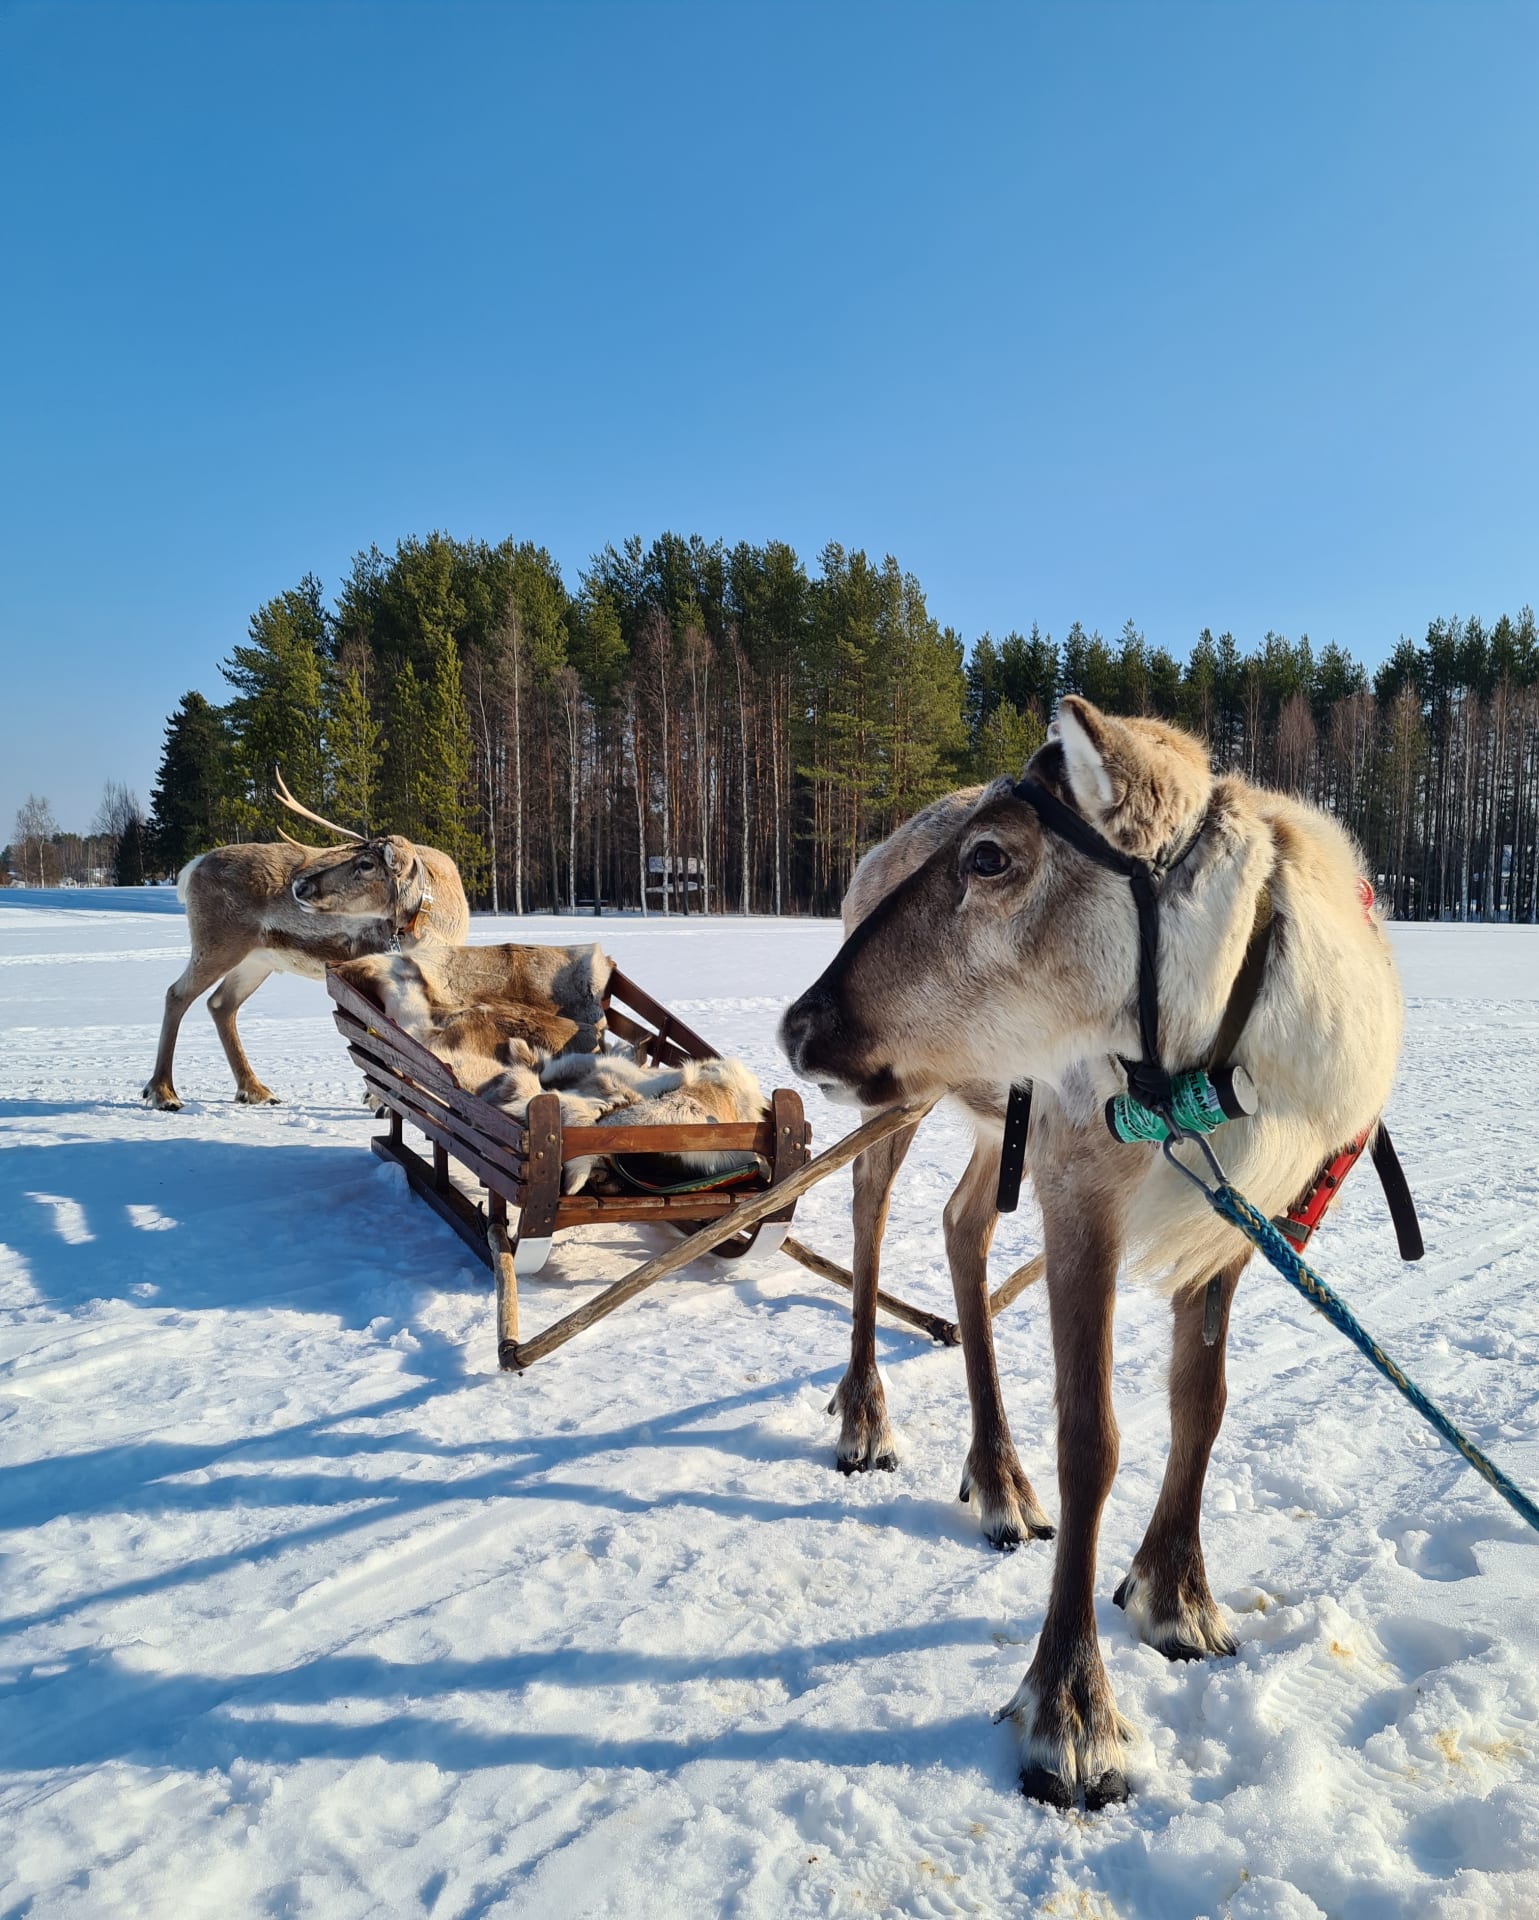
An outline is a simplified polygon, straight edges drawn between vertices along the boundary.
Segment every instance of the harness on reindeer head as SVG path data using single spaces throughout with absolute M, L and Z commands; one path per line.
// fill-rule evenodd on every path
M 408 916 L 398 918 L 392 930 L 389 951 L 398 955 L 401 951 L 401 938 L 403 934 L 415 940 L 422 934 L 433 903 L 433 896 L 427 876 L 427 870 L 419 852 L 414 854 L 412 876 L 418 887 L 418 901 Z M 396 882 L 395 890 L 397 915 L 401 913 L 400 900 L 402 888 Z
M 1108 1100 L 1104 1117 L 1115 1139 L 1129 1143 L 1201 1138 L 1229 1120 L 1255 1114 L 1258 1103 L 1253 1081 L 1231 1060 L 1260 992 L 1275 927 L 1270 883 L 1261 885 L 1247 949 L 1231 989 L 1207 1066 L 1172 1074 L 1162 1062 L 1159 1032 L 1158 969 L 1161 895 L 1170 877 L 1190 857 L 1208 827 L 1208 815 L 1174 856 L 1163 862 L 1146 862 L 1117 847 L 1046 786 L 1026 776 L 1013 787 L 1014 796 L 1034 809 L 1041 824 L 1090 860 L 1130 881 L 1139 929 L 1138 1015 L 1141 1058 L 1121 1058 L 1129 1090 Z M 1276 1224 L 1297 1249 L 1304 1246 L 1335 1192 L 1372 1137 L 1372 1157 L 1386 1195 L 1403 1259 L 1418 1260 L 1424 1250 L 1409 1188 L 1386 1128 L 1379 1122 L 1331 1157 L 1304 1197 Z M 1030 1114 L 1031 1083 L 1013 1084 L 1007 1110 L 997 1202 L 999 1211 L 1013 1211 L 1018 1203 Z M 1212 1344 L 1218 1327 L 1218 1282 L 1210 1280 L 1203 1336 Z M 1372 907 L 1372 889 L 1359 882 L 1365 913 Z

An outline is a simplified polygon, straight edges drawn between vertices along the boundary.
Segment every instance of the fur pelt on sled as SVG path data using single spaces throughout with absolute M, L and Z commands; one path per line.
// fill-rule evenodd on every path
M 376 1003 L 387 1017 L 444 1062 L 464 1089 L 475 1093 L 509 1067 L 571 1051 L 595 1054 L 603 1044 L 606 1025 L 602 998 L 614 966 L 597 945 L 570 947 L 502 945 L 482 947 L 423 947 L 410 955 L 391 953 L 367 956 L 337 968 L 342 977 Z
M 509 946 L 423 948 L 412 954 L 373 955 L 340 966 L 339 973 L 374 1002 L 389 1019 L 443 1061 L 461 1086 L 520 1120 L 536 1093 L 557 1092 L 564 1126 L 694 1125 L 760 1121 L 767 1108 L 756 1078 L 741 1062 L 716 1057 L 669 1067 L 648 1066 L 607 1045 L 602 999 L 614 965 L 596 945 L 572 948 Z M 667 1156 L 680 1181 L 754 1168 L 757 1156 L 740 1152 L 695 1152 Z M 612 1186 L 616 1181 L 599 1156 L 584 1156 L 563 1168 L 563 1190 Z
M 598 1110 L 587 1123 L 599 1126 L 690 1125 L 756 1122 L 763 1118 L 767 1107 L 755 1075 L 741 1062 L 721 1057 L 686 1061 L 675 1067 L 647 1066 L 619 1052 L 594 1055 L 571 1054 L 544 1062 L 539 1071 L 540 1088 L 558 1091 L 565 1120 L 569 1102 L 588 1101 Z M 697 1151 L 666 1156 L 680 1179 L 724 1175 L 763 1164 L 753 1153 Z M 563 1171 L 563 1190 L 575 1191 L 586 1185 L 604 1187 L 615 1181 L 597 1155 L 570 1161 Z

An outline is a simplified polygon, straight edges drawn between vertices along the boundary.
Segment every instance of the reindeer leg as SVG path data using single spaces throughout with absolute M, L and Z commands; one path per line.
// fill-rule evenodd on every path
M 232 961 L 229 952 L 214 955 L 200 954 L 195 951 L 183 973 L 168 989 L 157 1055 L 151 1079 L 142 1090 L 142 1097 L 158 1109 L 176 1112 L 182 1106 L 172 1081 L 173 1060 L 180 1025 L 188 1009 L 225 971 Z
M 880 1244 L 885 1227 L 893 1182 L 917 1130 L 917 1122 L 869 1148 L 855 1160 L 853 1168 L 853 1289 L 851 1359 L 827 1411 L 843 1415 L 836 1457 L 841 1472 L 849 1473 L 871 1469 L 894 1470 L 897 1464 L 896 1448 L 887 1419 L 885 1396 L 875 1364 L 875 1328 Z
M 1034 1658 L 1018 1689 L 999 1717 L 1012 1717 L 1021 1734 L 1021 1788 L 1028 1796 L 1067 1809 L 1082 1790 L 1088 1810 L 1128 1797 L 1122 1743 L 1132 1732 L 1117 1712 L 1097 1642 L 1093 1595 L 1099 1518 L 1116 1470 L 1119 1440 L 1111 1399 L 1112 1324 L 1116 1273 L 1121 1255 L 1121 1231 L 1106 1220 L 1105 1194 L 1074 1196 L 1072 1177 L 1063 1183 L 1070 1206 L 1054 1205 L 1050 1193 L 1044 1195 L 1048 1285 L 1056 1370 L 1060 1519 L 1051 1596 Z
M 945 1235 L 972 1411 L 973 1433 L 960 1490 L 960 1499 L 977 1503 L 985 1538 L 1006 1552 L 1029 1538 L 1051 1538 L 1054 1531 L 1020 1465 L 1004 1409 L 993 1343 L 987 1281 L 987 1254 L 997 1224 L 998 1146 L 979 1138 L 967 1169 L 944 1211 Z
M 1209 1457 L 1220 1427 L 1226 1403 L 1225 1356 L 1231 1302 L 1248 1253 L 1217 1276 L 1221 1289 L 1218 1337 L 1210 1347 L 1202 1340 L 1206 1287 L 1187 1291 L 1173 1301 L 1173 1343 L 1170 1376 L 1171 1446 L 1158 1503 L 1130 1570 L 1114 1594 L 1140 1638 L 1174 1661 L 1231 1655 L 1237 1649 L 1209 1589 L 1200 1542 L 1200 1503 Z
M 245 1104 L 264 1104 L 274 1101 L 275 1096 L 254 1074 L 246 1055 L 236 1027 L 236 1016 L 240 1007 L 275 969 L 261 952 L 252 952 L 226 974 L 210 998 L 209 1008 L 227 1060 L 237 1084 L 236 1101 Z

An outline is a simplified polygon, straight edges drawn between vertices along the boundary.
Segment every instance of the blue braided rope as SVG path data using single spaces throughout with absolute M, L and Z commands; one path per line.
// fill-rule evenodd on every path
M 1245 1234 L 1290 1283 L 1358 1348 L 1421 1415 L 1535 1531 L 1539 1533 L 1539 1508 L 1441 1412 L 1384 1352 L 1360 1324 L 1347 1306 L 1301 1258 L 1275 1225 L 1227 1183 L 1214 1190 L 1205 1189 L 1214 1210 Z

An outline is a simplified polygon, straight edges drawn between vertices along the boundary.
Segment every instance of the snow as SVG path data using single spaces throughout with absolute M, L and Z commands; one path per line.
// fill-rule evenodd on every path
M 1068 1818 L 1019 1797 L 1010 1729 L 990 1724 L 1022 1672 L 1047 1600 L 1051 1548 L 994 1555 L 955 1496 L 969 1433 L 961 1357 L 884 1323 L 878 1349 L 903 1457 L 897 1474 L 841 1479 L 825 1407 L 847 1351 L 846 1305 L 788 1261 L 745 1276 L 697 1266 L 517 1378 L 497 1373 L 488 1279 L 458 1241 L 365 1149 L 372 1125 L 317 985 L 275 978 L 242 1016 L 252 1062 L 286 1104 L 239 1109 L 206 1014 L 189 1015 L 176 1064 L 183 1114 L 141 1108 L 163 996 L 186 942 L 165 895 L 0 896 L 0 1546 L 0 1913 L 60 1916 L 1031 1914 L 1161 1920 L 1532 1916 L 1539 1904 L 1539 1541 L 1279 1279 L 1253 1267 L 1236 1308 L 1228 1416 L 1207 1485 L 1206 1560 L 1241 1645 L 1233 1661 L 1177 1667 L 1136 1643 L 1109 1597 L 1151 1511 L 1164 1458 L 1165 1309 L 1132 1289 L 1119 1302 L 1117 1388 L 1123 1459 L 1102 1530 L 1099 1623 L 1118 1706 L 1141 1729 L 1129 1806 Z M 1426 1226 L 1426 1262 L 1402 1268 L 1376 1183 L 1362 1172 L 1317 1246 L 1319 1264 L 1391 1352 L 1530 1492 L 1539 1487 L 1534 1228 L 1539 1202 L 1539 936 L 1529 929 L 1397 929 L 1411 1013 L 1393 1124 Z M 775 1085 L 775 1016 L 837 947 L 829 922 L 477 920 L 474 939 L 602 940 L 624 968 Z M 939 1211 L 966 1157 L 964 1128 L 945 1114 L 929 1120 L 897 1188 L 884 1271 L 897 1291 L 947 1310 Z M 1001 1365 L 1024 1464 L 1056 1510 L 1045 1300 L 1032 1290 L 997 1325 Z M 523 1300 L 535 1328 L 655 1246 L 639 1229 L 564 1241 Z M 801 1203 L 797 1233 L 845 1258 L 848 1180 L 840 1176 Z M 1034 1249 L 1028 1208 L 1001 1223 L 994 1268 L 1002 1276 Z M 851 1121 L 807 1094 L 819 1144 Z

